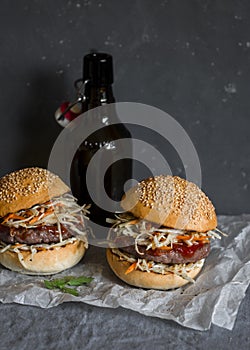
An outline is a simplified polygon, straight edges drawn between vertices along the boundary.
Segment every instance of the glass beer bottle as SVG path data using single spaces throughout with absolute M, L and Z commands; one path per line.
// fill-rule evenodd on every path
M 120 201 L 124 192 L 124 185 L 126 181 L 132 178 L 132 157 L 127 157 L 128 149 L 126 149 L 126 157 L 121 154 L 121 150 L 117 145 L 118 140 L 131 138 L 131 134 L 125 125 L 121 123 L 115 111 L 115 105 L 111 105 L 107 109 L 107 105 L 114 104 L 115 100 L 112 89 L 113 77 L 113 69 L 112 56 L 108 54 L 96 52 L 84 56 L 83 79 L 85 83 L 85 93 L 82 112 L 92 111 L 84 116 L 83 121 L 85 124 L 90 123 L 96 126 L 95 131 L 82 142 L 75 154 L 71 166 L 71 171 L 70 176 L 72 193 L 78 200 L 79 204 L 91 203 L 91 210 L 90 218 L 92 222 L 99 224 L 107 227 L 106 218 L 114 216 L 112 210 L 107 210 L 96 203 L 104 203 L 102 196 L 104 190 L 109 198 L 116 203 Z M 93 200 L 87 184 L 87 168 L 91 182 L 95 192 L 95 197 L 98 201 Z M 91 160 L 95 155 L 94 166 L 88 169 Z M 111 164 L 103 174 L 104 163 Z M 115 160 L 118 152 L 120 160 Z M 101 106 L 103 108 L 93 108 Z M 110 111 L 112 106 L 112 114 Z

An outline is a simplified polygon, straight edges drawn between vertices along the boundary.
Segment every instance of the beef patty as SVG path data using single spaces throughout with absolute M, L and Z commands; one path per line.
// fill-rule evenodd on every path
M 39 226 L 36 228 L 29 229 L 21 227 L 18 228 L 10 227 L 9 226 L 0 224 L 0 240 L 8 244 L 13 244 L 18 243 L 32 245 L 32 244 L 49 243 L 55 243 L 60 242 L 60 236 L 57 225 L 45 226 Z M 65 226 L 61 225 L 61 232 L 63 240 L 67 239 L 73 236 L 72 234 Z
M 119 250 L 123 252 L 128 253 L 135 258 L 150 260 L 160 263 L 169 264 L 176 264 L 193 263 L 197 261 L 207 257 L 209 253 L 210 249 L 210 243 L 200 243 L 189 246 L 183 243 L 177 243 L 173 244 L 172 249 L 161 249 L 159 248 L 146 250 L 146 246 L 138 245 L 138 249 L 141 254 L 136 251 L 135 246 L 131 241 L 131 237 L 127 237 L 122 241 L 120 236 L 119 239 L 116 243 Z M 125 246 L 125 242 L 129 244 Z M 120 244 L 119 246 L 118 241 Z

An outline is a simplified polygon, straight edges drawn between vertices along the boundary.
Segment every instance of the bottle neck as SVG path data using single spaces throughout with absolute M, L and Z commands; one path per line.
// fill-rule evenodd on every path
M 112 85 L 96 86 L 94 86 L 90 84 L 86 84 L 85 93 L 85 101 L 83 104 L 83 112 L 92 109 L 96 107 L 115 102 L 115 99 L 113 94 Z

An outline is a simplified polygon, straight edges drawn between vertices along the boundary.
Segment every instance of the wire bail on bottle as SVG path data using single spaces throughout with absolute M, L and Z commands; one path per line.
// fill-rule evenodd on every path
M 64 127 L 77 117 L 79 115 L 82 113 L 82 105 L 85 99 L 85 91 L 86 85 L 88 82 L 88 80 L 78 79 L 74 82 L 74 86 L 76 90 L 76 98 L 73 102 L 67 101 L 63 102 L 60 106 L 56 111 L 55 114 L 55 118 L 59 125 L 63 126 Z

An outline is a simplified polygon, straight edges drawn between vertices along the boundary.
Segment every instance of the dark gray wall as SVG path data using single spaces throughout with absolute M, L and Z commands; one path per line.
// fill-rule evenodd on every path
M 112 53 L 115 63 L 115 94 L 117 101 L 141 102 L 157 107 L 169 113 L 185 128 L 197 149 L 202 166 L 203 188 L 213 200 L 219 213 L 236 213 L 249 212 L 250 184 L 249 140 L 250 122 L 250 2 L 241 0 L 202 1 L 198 0 L 176 1 L 141 0 L 112 1 L 94 0 L 64 1 L 34 0 L 18 1 L 1 0 L 0 23 L 0 74 L 1 142 L 0 175 L 21 167 L 33 165 L 45 166 L 54 141 L 61 130 L 54 120 L 54 112 L 61 102 L 74 97 L 73 81 L 81 76 L 83 55 L 92 48 Z

